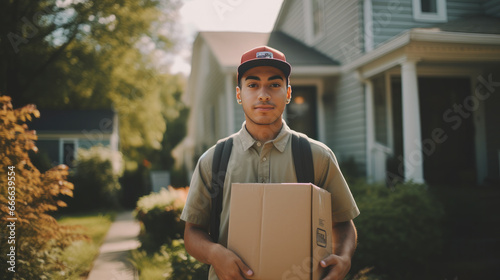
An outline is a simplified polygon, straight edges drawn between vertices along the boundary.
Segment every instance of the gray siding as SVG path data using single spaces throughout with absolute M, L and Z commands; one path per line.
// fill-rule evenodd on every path
M 363 46 L 363 31 L 360 17 L 362 17 L 362 6 L 356 1 L 346 0 L 340 1 L 325 1 L 325 35 L 314 44 L 314 48 L 343 64 L 350 62 L 362 54 Z
M 300 41 L 304 42 L 305 40 L 304 15 L 303 10 L 304 12 L 304 6 L 303 1 L 299 0 L 284 0 L 290 3 L 285 3 L 288 5 L 287 10 L 282 12 L 282 17 L 280 22 L 276 29 L 280 30 L 294 38 Z
M 366 168 L 366 135 L 364 95 L 364 91 L 354 72 L 347 73 L 340 77 L 339 82 L 335 90 L 336 95 L 332 103 L 325 108 L 327 121 L 326 124 L 326 144 L 331 147 L 340 162 L 347 160 L 353 157 L 357 164 L 358 170 L 364 173 Z
M 373 0 L 372 4 L 373 8 L 373 26 L 374 46 L 376 47 L 381 44 L 409 29 L 419 27 L 424 28 L 436 26 L 439 23 L 418 22 L 413 19 L 413 15 L 412 0 L 394 0 L 390 1 L 380 0 Z M 447 13 L 448 21 L 453 21 L 464 17 L 486 13 L 493 15 L 498 15 L 500 11 L 499 4 L 500 0 L 489 1 L 483 4 L 479 1 L 467 0 L 447 0 Z
M 483 5 L 483 10 L 485 14 L 497 17 L 500 17 L 500 0 L 489 0 L 491 1 L 486 1 Z
M 338 1 L 325 1 L 324 5 L 325 32 L 312 43 L 312 47 L 330 57 L 342 63 L 350 62 L 362 54 L 363 47 L 362 43 L 363 37 L 363 32 L 360 17 L 362 17 L 361 6 L 358 1 L 348 0 L 342 0 Z M 276 29 L 281 31 L 300 41 L 305 42 L 306 38 L 304 8 L 302 1 L 294 0 L 290 0 L 286 10 L 284 11 L 280 22 Z

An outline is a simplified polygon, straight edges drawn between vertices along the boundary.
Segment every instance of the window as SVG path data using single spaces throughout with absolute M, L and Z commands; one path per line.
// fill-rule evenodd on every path
M 76 151 L 78 148 L 78 140 L 76 139 L 61 139 L 59 143 L 59 162 L 66 165 L 70 167 L 74 167 L 74 162 L 76 155 Z
M 415 20 L 421 22 L 447 22 L 447 13 L 446 0 L 413 0 L 413 15 Z
M 421 12 L 426 13 L 437 13 L 437 1 L 435 0 L 421 0 Z

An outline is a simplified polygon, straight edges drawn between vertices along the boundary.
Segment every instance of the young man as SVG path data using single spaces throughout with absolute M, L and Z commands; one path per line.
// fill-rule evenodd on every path
M 286 105 L 290 102 L 292 91 L 289 81 L 291 67 L 282 52 L 265 46 L 255 48 L 243 54 L 238 69 L 238 85 L 236 89 L 236 101 L 242 105 L 245 116 L 245 121 L 240 131 L 232 136 L 233 144 L 223 188 L 223 207 L 220 220 L 220 234 L 218 240 L 212 240 L 208 234 L 211 204 L 212 161 L 214 154 L 214 146 L 201 156 L 193 175 L 186 205 L 180 218 L 186 222 L 184 239 L 187 252 L 200 261 L 211 265 L 209 280 L 245 279 L 253 275 L 252 270 L 235 254 L 227 248 L 230 191 L 232 182 L 245 183 L 290 183 L 297 182 L 294 164 L 292 159 L 291 140 L 293 131 L 288 127 L 282 118 Z M 332 267 L 325 279 L 332 280 L 342 280 L 350 269 L 352 256 L 356 246 L 357 234 L 352 219 L 359 215 L 359 211 L 341 172 L 334 154 L 326 145 L 308 138 L 312 151 L 314 166 L 314 184 L 327 190 L 332 194 L 333 253 L 319 263 L 323 267 Z

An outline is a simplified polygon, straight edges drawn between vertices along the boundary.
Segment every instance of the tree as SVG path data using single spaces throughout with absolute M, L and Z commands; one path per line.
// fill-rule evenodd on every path
M 74 240 L 82 237 L 73 233 L 72 228 L 60 226 L 49 213 L 67 205 L 59 199 L 60 195 L 72 196 L 73 185 L 65 180 L 68 174 L 67 166 L 58 166 L 42 174 L 32 164 L 28 155 L 28 151 L 37 149 L 34 143 L 37 134 L 29 130 L 25 122 L 29 120 L 34 116 L 38 117 L 39 113 L 35 106 L 30 105 L 14 110 L 10 101 L 10 97 L 0 95 L 0 171 L 5 175 L 0 177 L 0 221 L 3 226 L 0 232 L 0 249 L 3 253 L 1 259 L 0 266 L 4 279 L 12 278 L 19 279 L 39 279 L 45 277 L 55 251 L 68 245 Z
M 177 39 L 175 19 L 181 0 L 119 0 L 115 1 L 93 0 L 7 0 L 0 3 L 0 93 L 12 95 L 15 106 L 33 103 L 42 109 L 49 108 L 82 109 L 113 108 L 120 114 L 120 125 L 121 147 L 126 155 L 134 155 L 133 150 L 140 147 L 148 149 L 159 149 L 166 126 L 164 112 L 170 105 L 170 83 L 178 80 L 169 78 L 165 66 L 157 63 L 166 53 L 175 51 Z

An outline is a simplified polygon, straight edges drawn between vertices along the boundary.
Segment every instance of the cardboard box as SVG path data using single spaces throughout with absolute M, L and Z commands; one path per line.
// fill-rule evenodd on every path
M 288 279 L 293 280 L 306 279 L 311 280 L 321 279 L 323 270 L 318 263 L 332 252 L 331 196 L 329 192 L 311 184 L 232 184 L 228 240 L 228 248 L 237 254 L 253 271 L 255 275 L 250 279 L 267 280 Z

